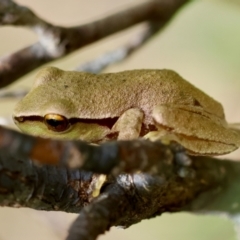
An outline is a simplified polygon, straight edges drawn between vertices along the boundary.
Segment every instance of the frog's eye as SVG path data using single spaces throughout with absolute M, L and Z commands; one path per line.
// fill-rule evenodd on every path
M 64 131 L 68 129 L 70 125 L 68 119 L 61 115 L 55 114 L 46 114 L 44 117 L 44 122 L 48 128 L 49 129 L 56 132 L 60 132 Z

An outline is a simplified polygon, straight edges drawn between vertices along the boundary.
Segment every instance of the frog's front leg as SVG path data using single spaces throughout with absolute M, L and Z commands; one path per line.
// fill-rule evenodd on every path
M 112 133 L 117 132 L 118 134 L 117 140 L 127 140 L 134 139 L 139 137 L 142 125 L 144 115 L 142 111 L 140 109 L 136 108 L 132 108 L 127 110 L 119 117 L 119 118 L 112 128 L 111 131 Z
M 152 114 L 153 119 L 158 130 L 148 133 L 143 137 L 153 141 L 161 139 L 167 140 L 165 139 L 176 141 L 186 148 L 190 153 L 198 155 L 219 155 L 228 153 L 236 149 L 240 146 L 240 134 L 232 129 L 230 129 L 225 121 L 214 115 L 205 111 L 200 107 L 184 105 L 174 105 L 159 105 L 154 108 Z

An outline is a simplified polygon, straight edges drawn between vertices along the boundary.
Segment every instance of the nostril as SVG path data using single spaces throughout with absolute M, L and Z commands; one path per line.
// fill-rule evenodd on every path
M 13 119 L 15 123 L 18 122 L 23 122 L 24 121 L 24 117 L 13 117 Z

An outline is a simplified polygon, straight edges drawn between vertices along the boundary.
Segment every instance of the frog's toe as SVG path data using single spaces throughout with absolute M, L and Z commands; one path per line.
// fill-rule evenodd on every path
M 170 144 L 171 141 L 175 141 L 178 142 L 178 140 L 175 135 L 170 133 L 163 129 L 160 131 L 152 131 L 148 133 L 142 138 L 147 139 L 151 141 L 156 141 L 160 140 L 162 143 L 167 145 Z

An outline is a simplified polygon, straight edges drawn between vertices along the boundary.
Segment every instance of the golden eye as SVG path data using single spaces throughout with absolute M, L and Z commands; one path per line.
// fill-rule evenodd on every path
M 70 125 L 68 119 L 61 115 L 55 114 L 46 114 L 44 117 L 44 122 L 48 128 L 49 129 L 56 132 L 60 132 L 64 131 L 68 129 Z

